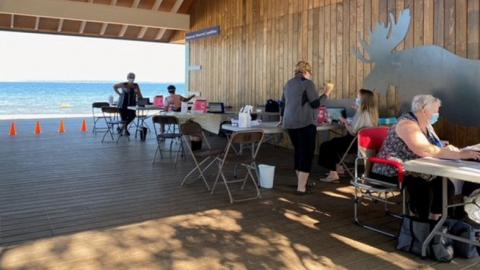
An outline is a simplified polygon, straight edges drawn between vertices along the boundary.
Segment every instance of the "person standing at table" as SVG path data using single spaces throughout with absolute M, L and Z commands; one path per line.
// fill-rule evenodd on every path
M 182 102 L 187 102 L 191 100 L 196 95 L 192 95 L 187 98 L 184 97 L 175 93 L 176 89 L 177 88 L 173 85 L 169 85 L 167 88 L 169 95 L 166 99 L 166 104 L 167 108 L 169 107 L 174 111 L 180 111 Z
M 142 97 L 142 95 L 138 84 L 134 83 L 135 77 L 135 73 L 128 73 L 127 78 L 127 82 L 116 83 L 113 87 L 114 91 L 119 95 L 118 107 L 120 110 L 120 115 L 121 119 L 124 123 L 123 127 L 119 127 L 119 132 L 124 131 L 126 136 L 131 135 L 128 131 L 128 125 L 135 119 L 136 115 L 135 110 L 128 109 L 128 106 L 137 106 L 137 100 Z
M 294 148 L 294 167 L 297 177 L 297 194 L 305 194 L 314 186 L 309 184 L 307 189 L 307 184 L 311 169 L 314 155 L 316 138 L 316 125 L 318 109 L 322 103 L 329 96 L 333 89 L 333 84 L 326 84 L 324 93 L 319 97 L 315 85 L 311 79 L 312 75 L 312 69 L 310 64 L 305 61 L 299 61 L 296 65 L 294 72 L 294 77 L 288 81 L 284 87 L 282 99 L 282 107 L 280 125 L 287 130 Z

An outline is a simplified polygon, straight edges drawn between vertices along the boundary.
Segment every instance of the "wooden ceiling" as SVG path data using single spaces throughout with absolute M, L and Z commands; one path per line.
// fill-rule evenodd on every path
M 54 0 L 63 2 L 61 7 L 72 8 L 85 7 L 87 11 L 95 9 L 102 10 L 111 11 L 118 14 L 117 10 L 122 12 L 133 17 L 129 22 L 133 22 L 132 24 L 122 23 L 112 23 L 110 19 L 105 21 L 99 19 L 91 20 L 91 16 L 77 16 L 85 19 L 73 19 L 67 15 L 63 16 L 62 12 L 48 14 L 48 9 L 41 13 L 42 7 L 27 8 L 26 12 L 20 11 L 16 12 L 21 8 L 7 8 L 9 0 L 0 0 L 0 30 L 55 34 L 122 39 L 169 43 L 184 43 L 185 29 L 181 30 L 165 27 L 159 27 L 160 23 L 154 26 L 141 23 L 135 23 L 135 18 L 139 18 L 138 14 L 157 15 L 151 12 L 158 12 L 158 16 L 167 17 L 165 12 L 176 14 L 189 14 L 191 8 L 195 0 Z M 27 0 L 32 2 L 33 5 L 52 4 L 57 4 L 51 0 Z M 14 7 L 19 2 L 11 2 Z M 34 14 L 42 14 L 40 17 Z M 186 16 L 177 16 L 183 18 Z

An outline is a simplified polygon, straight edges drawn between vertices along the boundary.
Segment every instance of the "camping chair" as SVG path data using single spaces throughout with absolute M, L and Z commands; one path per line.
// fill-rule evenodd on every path
M 119 140 L 123 133 L 126 126 L 124 121 L 120 120 L 120 109 L 116 107 L 102 107 L 101 110 L 102 110 L 103 118 L 105 119 L 105 123 L 107 127 L 107 130 L 104 135 L 102 139 L 102 143 L 104 142 L 107 134 L 109 134 L 112 140 L 118 143 Z M 123 126 L 121 131 L 120 129 L 117 139 L 114 138 L 115 129 L 120 127 L 121 124 Z M 129 136 L 126 136 L 128 140 L 129 140 Z
M 214 193 L 216 186 L 220 178 L 222 179 L 229 197 L 230 203 L 234 203 L 236 201 L 242 201 L 256 199 L 261 197 L 260 191 L 258 187 L 258 183 L 253 175 L 252 171 L 255 172 L 258 179 L 258 174 L 256 162 L 256 158 L 264 138 L 264 134 L 262 130 L 253 130 L 249 131 L 236 132 L 231 135 L 222 157 L 215 157 L 219 162 L 219 166 L 217 175 L 211 191 L 212 195 Z M 249 177 L 252 182 L 256 191 L 255 196 L 241 199 L 234 199 L 229 185 L 235 183 L 242 183 L 241 189 L 243 190 Z M 244 178 L 242 179 L 227 180 L 224 173 L 225 165 L 228 163 L 232 163 L 246 168 L 247 172 Z M 248 144 L 252 145 L 251 151 L 246 151 L 241 154 L 237 154 L 233 153 L 229 155 L 230 150 L 233 148 L 233 144 L 238 144 L 243 145 Z
M 108 102 L 95 102 L 93 103 L 92 104 L 92 112 L 93 124 L 92 133 L 95 134 L 97 130 L 101 130 L 105 131 L 109 128 L 105 127 L 100 127 L 96 126 L 99 124 L 97 122 L 103 118 L 104 118 L 104 116 L 101 110 L 102 107 L 108 107 L 110 106 Z
M 388 127 L 375 127 L 373 128 L 366 128 L 359 131 L 358 136 L 358 154 L 355 163 L 355 176 L 351 183 L 355 188 L 354 211 L 354 220 L 356 224 L 364 228 L 392 237 L 396 237 L 396 235 L 373 226 L 364 224 L 360 222 L 358 211 L 359 206 L 363 200 L 373 202 L 380 202 L 384 203 L 384 209 L 386 214 L 399 218 L 400 216 L 389 211 L 388 206 L 398 204 L 391 199 L 395 193 L 402 193 L 402 213 L 405 214 L 405 191 L 403 188 L 404 172 L 404 168 L 401 163 L 394 161 L 375 157 L 388 135 Z M 376 163 L 383 164 L 395 168 L 398 174 L 398 183 L 387 182 L 383 180 L 370 177 L 371 166 Z M 364 168 L 363 173 L 360 172 L 360 167 Z
M 204 175 L 204 173 L 211 165 L 217 161 L 216 157 L 223 154 L 223 149 L 219 150 L 213 150 L 210 145 L 201 127 L 198 123 L 192 121 L 188 121 L 185 123 L 180 125 L 181 135 L 182 133 L 182 139 L 196 166 L 182 179 L 181 186 L 183 186 L 187 180 L 189 176 L 196 172 L 199 174 L 198 179 L 202 179 L 207 189 L 210 190 L 210 187 Z M 192 150 L 191 145 L 191 137 L 199 137 L 206 144 L 207 148 L 206 150 Z
M 154 163 L 158 152 L 160 155 L 161 159 L 163 159 L 162 149 L 161 148 L 161 144 L 167 139 L 171 139 L 170 144 L 170 155 L 172 152 L 173 143 L 177 140 L 180 142 L 180 147 L 176 154 L 175 161 L 175 165 L 178 158 L 178 152 L 182 151 L 182 157 L 184 156 L 183 152 L 184 152 L 182 137 L 182 135 L 179 130 L 179 121 L 177 117 L 173 116 L 160 115 L 152 116 L 152 120 L 157 141 L 157 146 L 154 157 L 151 163 Z M 162 126 L 166 128 L 163 133 L 159 130 Z M 156 128 L 158 124 L 159 128 Z

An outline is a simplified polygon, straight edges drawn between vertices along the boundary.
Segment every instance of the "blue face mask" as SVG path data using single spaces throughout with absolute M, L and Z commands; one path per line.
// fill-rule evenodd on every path
M 439 113 L 434 113 L 432 116 L 431 121 L 430 119 L 430 124 L 433 125 L 438 121 L 439 117 Z
M 362 106 L 361 105 L 361 99 L 357 97 L 355 100 L 355 105 L 358 107 Z

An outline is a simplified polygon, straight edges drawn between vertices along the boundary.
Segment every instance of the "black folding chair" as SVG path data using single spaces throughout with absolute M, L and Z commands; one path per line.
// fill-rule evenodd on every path
M 97 122 L 104 118 L 104 116 L 101 109 L 103 107 L 108 107 L 110 106 L 109 103 L 105 102 L 95 102 L 93 103 L 92 104 L 92 112 L 93 124 L 92 133 L 95 134 L 99 130 L 101 130 L 105 132 L 107 131 L 108 127 L 99 127 Z
M 101 108 L 103 116 L 105 120 L 105 122 L 107 129 L 102 139 L 102 143 L 104 142 L 107 135 L 108 134 L 110 135 L 111 139 L 117 143 L 122 135 L 126 126 L 125 122 L 121 120 L 120 119 L 120 109 L 116 107 L 103 107 Z M 118 136 L 115 140 L 115 130 L 120 128 L 121 125 L 122 127 L 118 134 Z M 129 140 L 129 136 L 125 136 L 128 140 Z
M 210 190 L 210 187 L 203 173 L 212 165 L 217 161 L 216 157 L 222 155 L 224 151 L 223 149 L 212 149 L 201 127 L 198 123 L 192 121 L 188 121 L 185 123 L 180 125 L 181 132 L 183 141 L 195 164 L 195 167 L 182 179 L 181 185 L 183 186 L 187 180 L 193 173 L 198 172 L 198 179 L 202 179 L 207 189 Z M 204 150 L 200 149 L 194 151 L 191 146 L 192 137 L 200 138 L 201 142 L 204 142 L 207 147 L 208 148 Z
M 241 201 L 256 199 L 261 197 L 260 191 L 258 187 L 258 181 L 256 181 L 252 171 L 258 177 L 258 172 L 256 162 L 256 158 L 263 141 L 264 135 L 263 130 L 253 130 L 249 131 L 236 132 L 231 135 L 229 140 L 225 149 L 224 155 L 215 159 L 219 161 L 219 166 L 217 175 L 211 191 L 212 195 L 214 193 L 216 186 L 220 178 L 221 178 L 226 188 L 229 197 L 230 203 Z M 243 190 L 248 180 L 249 178 L 253 184 L 256 191 L 255 196 L 241 199 L 234 199 L 229 184 L 242 183 L 241 189 Z M 244 178 L 242 179 L 227 180 L 224 173 L 225 165 L 229 163 L 235 165 L 239 165 L 246 168 L 247 172 Z M 233 153 L 229 153 L 234 144 L 246 145 L 247 144 L 251 145 L 251 151 L 245 151 L 242 153 L 237 154 Z
M 179 122 L 178 118 L 174 116 L 160 115 L 152 116 L 152 120 L 157 141 L 157 146 L 152 162 L 154 164 L 158 152 L 160 155 L 161 159 L 163 159 L 163 155 L 161 145 L 164 142 L 168 139 L 170 139 L 170 155 L 172 152 L 173 143 L 178 142 L 180 143 L 179 149 L 176 151 L 175 164 L 176 164 L 178 158 L 178 154 L 180 151 L 183 158 L 184 154 L 184 149 L 182 137 L 182 134 L 180 133 Z

